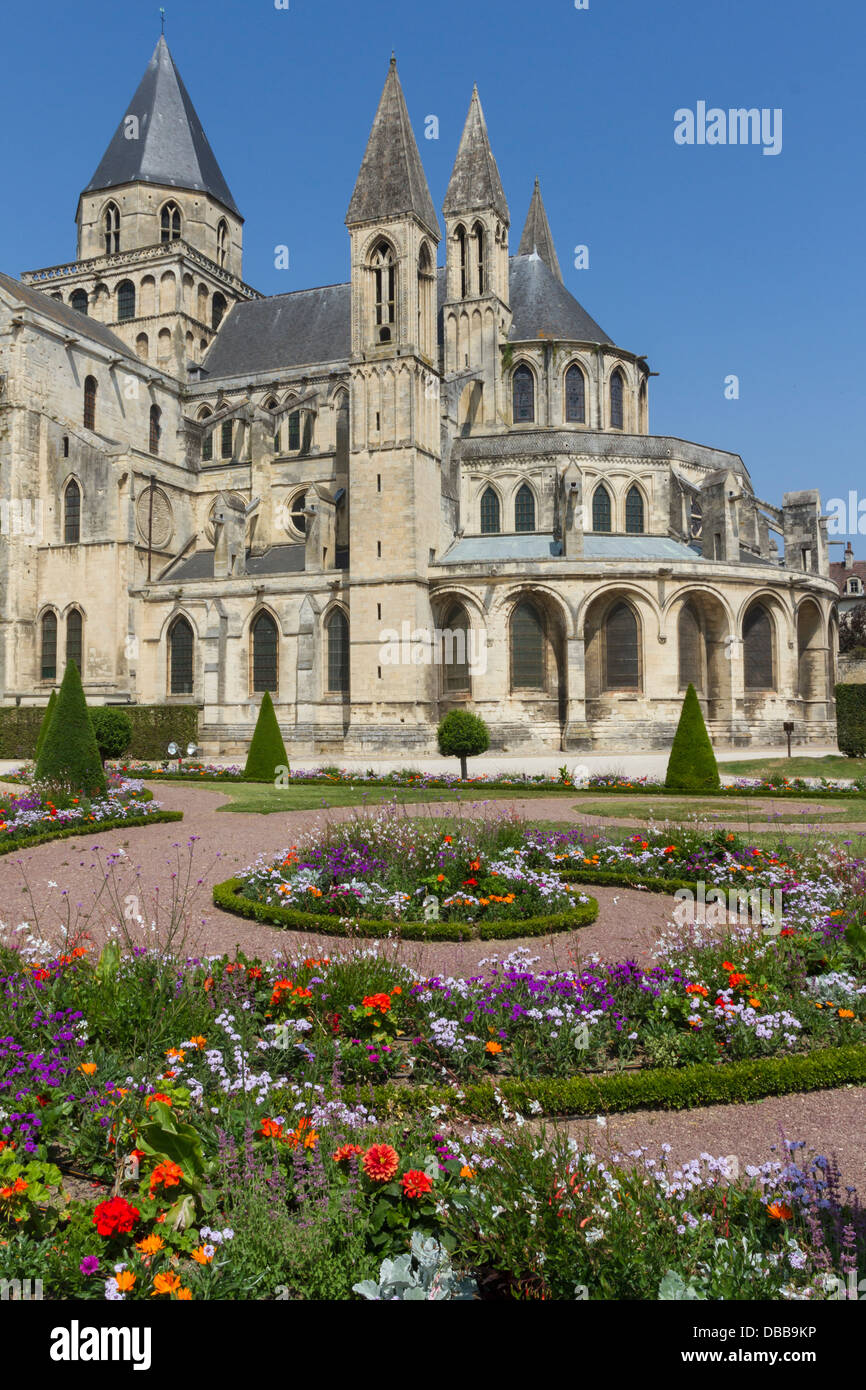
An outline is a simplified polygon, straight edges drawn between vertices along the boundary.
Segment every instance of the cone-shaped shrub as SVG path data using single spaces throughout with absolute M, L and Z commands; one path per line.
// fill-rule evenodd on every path
M 279 768 L 288 768 L 288 758 L 280 731 L 270 694 L 265 691 L 247 758 L 244 774 L 245 780 L 264 782 L 275 782 Z
M 670 754 L 665 785 L 668 790 L 694 792 L 718 790 L 720 786 L 720 778 L 714 752 L 707 732 L 698 698 L 693 685 L 689 684 L 684 700 L 680 718 Z
M 51 692 L 48 704 L 40 726 L 35 749 L 34 757 L 37 762 L 53 717 L 57 701 L 57 692 L 53 689 Z
M 78 668 L 73 660 L 67 664 L 50 725 L 45 735 L 35 770 L 35 781 L 90 796 L 106 794 L 106 779 L 83 689 Z

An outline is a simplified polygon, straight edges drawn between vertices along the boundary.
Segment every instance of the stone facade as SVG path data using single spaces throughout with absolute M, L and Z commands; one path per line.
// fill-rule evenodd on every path
M 43 703 L 70 656 L 80 661 L 87 696 L 94 702 L 199 703 L 204 750 L 233 754 L 247 746 L 263 689 L 270 689 L 289 750 L 335 755 L 434 751 L 436 722 L 451 707 L 468 704 L 489 722 L 494 747 L 510 751 L 654 748 L 670 742 L 687 682 L 695 683 L 717 746 L 777 743 L 792 719 L 799 739 L 833 740 L 838 588 L 828 578 L 827 537 L 818 492 L 788 493 L 779 508 L 757 498 L 739 456 L 649 432 L 649 363 L 615 344 L 565 288 L 537 183 L 517 255 L 509 255 L 510 214 L 475 91 L 444 207 L 446 266 L 435 268 L 441 235 L 393 61 L 348 212 L 350 283 L 264 298 L 242 281 L 242 221 L 163 40 L 79 207 L 77 261 L 0 281 L 0 584 L 4 593 L 0 685 L 3 702 Z

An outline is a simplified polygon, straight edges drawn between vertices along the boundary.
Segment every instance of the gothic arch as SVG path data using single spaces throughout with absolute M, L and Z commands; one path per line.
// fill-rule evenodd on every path
M 537 424 L 537 406 L 538 384 L 536 371 L 533 365 L 526 359 L 521 359 L 514 366 L 511 376 L 512 424 Z
M 579 359 L 573 359 L 566 364 L 561 381 L 563 422 L 567 424 L 584 424 L 588 423 L 589 403 L 589 373 L 584 363 Z
M 321 648 L 323 664 L 323 689 L 326 694 L 348 698 L 350 691 L 351 674 L 350 655 L 350 637 L 351 631 L 349 614 L 344 604 L 335 600 L 324 611 L 321 618 Z

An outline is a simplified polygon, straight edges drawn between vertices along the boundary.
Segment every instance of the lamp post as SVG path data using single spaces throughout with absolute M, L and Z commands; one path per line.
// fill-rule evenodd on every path
M 791 757 L 791 741 L 795 726 L 793 722 L 784 722 L 783 729 L 787 738 L 787 756 L 789 760 Z

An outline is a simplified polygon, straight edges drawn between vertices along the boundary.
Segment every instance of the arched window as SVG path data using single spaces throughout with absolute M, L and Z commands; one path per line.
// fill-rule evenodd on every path
M 136 299 L 136 292 L 134 283 L 130 280 L 124 280 L 117 286 L 117 312 L 118 320 L 122 321 L 131 319 L 135 317 Z
M 515 532 L 531 532 L 536 530 L 535 511 L 535 500 L 531 489 L 525 484 L 520 487 L 515 499 Z
M 290 512 L 290 518 L 292 526 L 302 535 L 306 533 L 306 517 L 305 513 L 306 497 L 306 492 L 296 495 L 292 502 Z
M 477 292 L 480 296 L 485 293 L 487 287 L 486 280 L 485 247 L 485 234 L 481 222 L 476 222 L 473 228 L 472 235 L 474 243 L 477 280 Z
M 535 381 L 534 376 L 530 368 L 523 363 L 514 371 L 512 384 L 513 394 L 513 423 L 530 423 L 535 421 Z
M 150 410 L 149 429 L 149 450 L 151 454 L 158 455 L 159 451 L 161 431 L 161 412 L 159 406 L 153 405 Z
M 586 411 L 586 402 L 585 379 L 582 369 L 576 364 L 570 367 L 566 373 L 565 380 L 565 418 L 567 423 L 585 423 Z
M 500 506 L 499 499 L 495 491 L 488 487 L 482 496 L 480 510 L 481 534 L 498 534 L 501 528 L 500 523 Z
M 172 202 L 165 205 L 161 214 L 161 240 L 164 244 L 181 238 L 181 214 L 178 205 Z
M 117 254 L 120 250 L 120 214 L 117 205 L 113 202 L 108 204 L 103 215 L 103 230 L 105 255 Z
M 288 421 L 288 452 L 298 452 L 301 447 L 301 419 L 299 411 L 294 411 L 289 414 Z
M 252 625 L 252 651 L 253 693 L 274 692 L 278 691 L 278 631 L 276 623 L 269 613 L 262 611 L 257 616 Z
M 193 661 L 194 643 L 193 631 L 189 622 L 183 616 L 176 618 L 169 631 L 169 687 L 171 695 L 185 695 L 193 693 L 193 677 L 194 665 Z
M 201 451 L 201 460 L 211 462 L 213 458 L 213 435 L 210 430 L 202 434 Z M 205 406 L 200 412 L 198 417 L 200 421 L 204 422 L 210 419 L 212 413 L 210 409 Z
M 218 223 L 217 234 L 217 263 L 220 267 L 226 268 L 228 260 L 229 238 L 229 229 L 226 221 L 223 219 Z
M 467 612 L 462 604 L 456 604 L 448 613 L 442 634 L 443 689 L 446 694 L 469 691 L 471 687 L 469 664 L 469 638 L 470 626 Z
M 772 620 L 766 608 L 757 602 L 747 612 L 743 625 L 744 665 L 744 682 L 746 690 L 775 690 L 774 632 Z
M 82 643 L 83 623 L 82 614 L 77 608 L 73 608 L 68 614 L 66 622 L 66 663 L 74 662 L 80 673 L 82 669 Z
M 546 639 L 544 618 L 536 606 L 527 599 L 517 605 L 511 618 L 511 683 L 513 689 L 546 689 Z
M 221 455 L 223 459 L 231 459 L 233 456 L 233 429 L 234 421 L 231 419 L 227 419 L 222 422 L 221 431 Z
M 371 260 L 374 282 L 374 295 L 376 340 L 381 343 L 388 343 L 392 341 L 394 326 L 396 322 L 396 265 L 393 251 L 390 245 L 384 241 L 379 243 L 375 249 Z
M 56 679 L 57 671 L 57 618 L 54 612 L 47 611 L 42 618 L 41 629 L 41 677 L 43 681 Z
M 81 495 L 79 486 L 74 479 L 68 483 L 64 495 L 64 544 L 74 544 L 79 542 L 80 536 Z
M 704 638 L 699 618 L 691 603 L 687 603 L 681 608 L 678 624 L 679 689 L 686 689 L 691 683 L 697 691 L 702 691 L 704 686 Z
M 326 624 L 327 672 L 327 688 L 330 693 L 348 693 L 350 681 L 349 644 L 349 623 L 341 609 L 334 609 L 328 618 Z
M 82 314 L 87 315 L 89 303 L 87 292 L 82 289 L 77 289 L 70 295 L 70 304 L 73 309 Z
M 623 402 L 623 378 L 618 368 L 613 373 L 610 379 L 610 427 L 616 429 L 622 429 L 624 417 Z
M 419 279 L 418 318 L 418 342 L 420 351 L 428 357 L 432 357 L 435 338 L 435 320 L 436 282 L 435 269 L 429 246 L 425 240 L 420 249 L 418 275 Z
M 626 532 L 630 534 L 641 534 L 645 531 L 644 508 L 644 502 L 640 489 L 636 486 L 632 486 L 627 494 L 625 512 Z
M 612 507 L 610 494 L 605 486 L 602 484 L 597 487 L 593 496 L 592 509 L 592 528 L 594 532 L 610 533 L 612 529 Z
M 350 440 L 350 413 L 349 395 L 347 391 L 340 391 L 335 399 L 336 421 L 336 439 L 337 461 L 347 460 Z
M 468 295 L 468 270 L 467 239 L 465 229 L 460 224 L 456 231 L 456 236 L 458 252 L 458 262 L 460 285 L 460 298 L 465 299 Z
M 149 354 L 149 340 L 147 334 L 142 333 L 136 336 L 136 352 L 140 359 L 147 361 Z
M 85 428 L 95 432 L 96 424 L 97 380 L 92 376 L 86 376 L 84 384 L 83 424 Z
M 604 628 L 604 685 L 607 690 L 634 690 L 640 687 L 640 671 L 638 629 L 637 620 L 633 611 L 627 604 L 620 602 L 613 607 L 607 617 Z
M 211 324 L 213 331 L 218 329 L 225 315 L 227 308 L 227 302 L 225 298 L 221 293 L 217 292 L 213 296 L 211 304 Z

